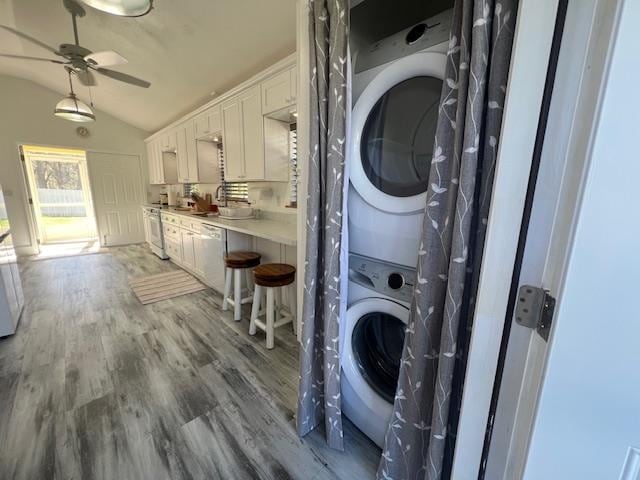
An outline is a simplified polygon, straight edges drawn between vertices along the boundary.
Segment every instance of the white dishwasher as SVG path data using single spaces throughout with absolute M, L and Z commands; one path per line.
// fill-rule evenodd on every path
M 224 280 L 225 270 L 224 257 L 226 249 L 226 230 L 221 228 L 206 224 L 201 224 L 202 256 L 203 268 L 205 281 L 208 286 L 222 293 L 224 290 Z

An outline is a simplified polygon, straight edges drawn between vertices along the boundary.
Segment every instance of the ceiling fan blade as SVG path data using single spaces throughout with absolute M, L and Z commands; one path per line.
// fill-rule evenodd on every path
M 59 60 L 37 57 L 18 55 L 8 54 L 4 54 L 0 53 L 0 57 L 5 57 L 10 58 L 21 59 L 50 62 L 58 64 L 63 64 L 68 63 Z
M 20 31 L 8 26 L 4 25 L 0 25 L 0 29 L 1 28 L 10 32 L 34 44 L 38 45 L 43 48 L 57 55 L 61 56 L 60 52 L 59 52 L 54 48 Z
M 99 73 L 106 76 L 111 78 L 117 80 L 137 86 L 144 88 L 147 88 L 151 85 L 150 82 L 134 77 L 130 75 L 119 72 L 112 70 L 98 67 L 94 69 Z
M 96 85 L 96 81 L 95 77 L 91 71 L 89 70 L 85 70 L 87 71 L 76 71 L 75 73 L 81 84 L 85 86 L 94 86 Z
M 92 53 L 84 57 L 84 60 L 93 66 L 100 67 L 120 65 L 128 63 L 128 60 L 116 52 L 114 51 L 103 51 Z

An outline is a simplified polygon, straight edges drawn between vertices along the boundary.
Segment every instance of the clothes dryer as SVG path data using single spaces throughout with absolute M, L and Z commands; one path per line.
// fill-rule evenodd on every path
M 354 105 L 351 117 L 351 130 L 347 157 L 350 182 L 348 193 L 349 250 L 355 253 L 411 267 L 416 267 L 419 241 L 427 198 L 427 191 L 446 57 L 452 11 L 448 10 L 374 44 L 355 55 L 352 94 Z

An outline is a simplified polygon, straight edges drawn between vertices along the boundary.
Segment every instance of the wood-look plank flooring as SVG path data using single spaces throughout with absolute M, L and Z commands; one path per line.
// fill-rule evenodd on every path
M 296 339 L 288 329 L 277 329 L 275 350 L 266 350 L 262 332 L 253 337 L 248 335 L 248 308 L 243 311 L 243 321 L 235 323 L 230 312 L 220 311 L 221 297 L 210 289 L 148 305 L 141 305 L 127 284 L 130 278 L 172 271 L 178 268 L 152 255 L 145 245 L 111 248 L 108 253 L 29 262 L 21 266 L 26 305 L 17 335 L 0 340 L 0 479 L 120 479 L 359 479 L 373 479 L 381 451 L 345 419 L 345 453 L 327 448 L 320 430 L 300 440 L 295 431 L 298 353 Z

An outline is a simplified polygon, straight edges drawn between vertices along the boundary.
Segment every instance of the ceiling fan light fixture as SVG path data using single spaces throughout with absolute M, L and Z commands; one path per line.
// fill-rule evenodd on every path
M 90 122 L 95 121 L 95 114 L 89 106 L 77 98 L 74 93 L 72 93 L 58 102 L 54 111 L 54 115 L 64 119 L 76 122 Z
M 82 0 L 82 2 L 91 7 L 117 16 L 136 17 L 144 16 L 150 12 L 153 6 L 153 0 Z

